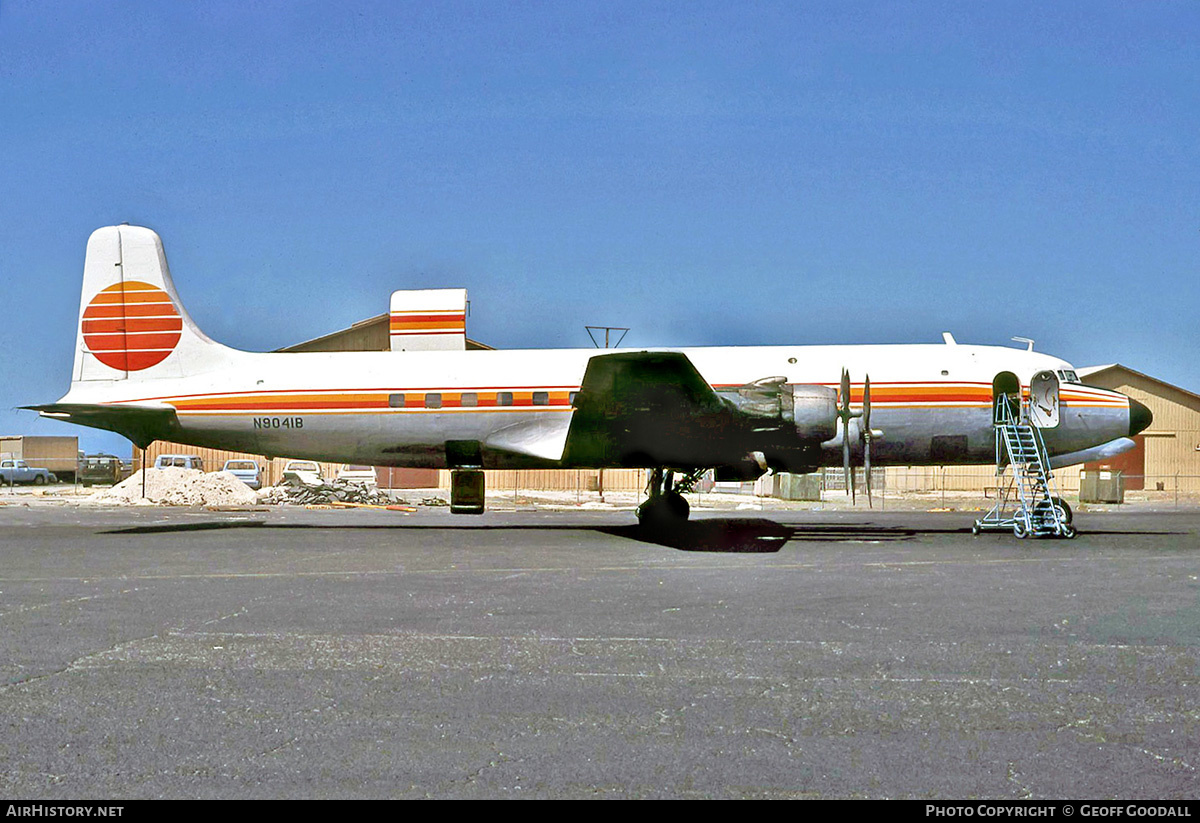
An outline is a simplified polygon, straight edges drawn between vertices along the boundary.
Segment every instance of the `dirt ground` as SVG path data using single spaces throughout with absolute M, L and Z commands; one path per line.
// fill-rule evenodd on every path
M 752 495 L 711 492 L 688 494 L 687 498 L 694 512 L 719 511 L 787 512 L 796 511 L 842 511 L 985 512 L 996 502 L 976 492 L 887 493 L 873 495 L 870 504 L 861 492 L 854 503 L 843 491 L 826 491 L 820 501 L 790 501 Z M 608 491 L 602 496 L 594 491 L 503 490 L 488 490 L 487 509 L 497 511 L 581 510 L 633 511 L 644 499 L 644 494 L 624 491 Z M 58 484 L 49 486 L 0 487 L 0 506 L 66 506 L 85 505 L 93 495 L 106 491 L 108 487 L 85 488 L 79 485 Z M 1066 500 L 1079 512 L 1192 510 L 1200 507 L 1200 495 L 1150 491 L 1127 492 L 1123 504 L 1080 504 L 1076 496 L 1067 495 Z M 448 500 L 448 490 L 431 488 L 394 490 L 396 501 L 419 506 Z M 222 500 L 212 505 L 224 505 Z

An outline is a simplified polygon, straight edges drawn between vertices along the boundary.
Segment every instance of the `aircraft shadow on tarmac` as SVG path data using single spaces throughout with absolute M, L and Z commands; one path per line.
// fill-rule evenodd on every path
M 686 551 L 729 553 L 764 553 L 777 552 L 789 541 L 888 541 L 909 539 L 917 533 L 911 529 L 879 527 L 868 525 L 786 525 L 759 518 L 707 518 L 687 522 L 671 530 L 655 530 L 636 525 L 616 527 L 603 527 L 595 530 L 611 535 Z
M 956 525 L 938 528 L 890 526 L 867 523 L 833 523 L 783 524 L 764 518 L 705 517 L 690 520 L 672 529 L 651 529 L 635 524 L 613 526 L 581 524 L 466 524 L 460 525 L 399 523 L 391 524 L 274 523 L 258 519 L 244 518 L 194 522 L 166 523 L 118 528 L 101 532 L 107 534 L 138 535 L 243 529 L 356 530 L 555 531 L 592 531 L 638 542 L 662 546 L 681 551 L 721 553 L 776 553 L 788 542 L 878 543 L 909 540 L 919 535 L 970 535 L 970 527 Z M 1112 530 L 1087 528 L 1081 535 L 1108 536 L 1115 535 L 1158 536 L 1187 534 L 1187 530 Z M 986 541 L 986 535 L 972 539 Z
M 498 525 L 318 524 L 276 523 L 247 519 L 161 524 L 114 529 L 104 533 L 125 535 L 179 533 L 253 528 L 310 530 L 314 529 L 383 530 L 471 530 L 594 531 L 625 539 L 687 551 L 723 553 L 776 553 L 789 541 L 828 542 L 879 542 L 911 539 L 918 533 L 916 529 L 870 525 L 832 524 L 785 525 L 764 518 L 705 518 L 688 521 L 672 529 L 653 529 L 635 524 L 619 526 L 573 525 Z

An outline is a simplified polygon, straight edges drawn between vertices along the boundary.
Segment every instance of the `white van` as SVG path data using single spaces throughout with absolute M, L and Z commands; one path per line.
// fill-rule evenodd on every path
M 196 455 L 174 454 L 164 454 L 158 456 L 155 461 L 154 468 L 161 469 L 169 467 L 176 467 L 192 469 L 204 471 L 202 458 Z

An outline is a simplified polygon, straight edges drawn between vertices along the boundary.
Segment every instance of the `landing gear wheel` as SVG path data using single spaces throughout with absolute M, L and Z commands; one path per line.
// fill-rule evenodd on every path
M 690 506 L 685 498 L 680 494 L 673 491 L 650 498 L 637 509 L 638 522 L 644 527 L 654 529 L 663 529 L 677 527 L 687 521 L 690 513 Z
M 663 500 L 664 507 L 669 511 L 671 519 L 681 522 L 685 522 L 689 517 L 690 513 L 690 505 L 684 496 L 676 492 L 671 492 L 664 495 Z

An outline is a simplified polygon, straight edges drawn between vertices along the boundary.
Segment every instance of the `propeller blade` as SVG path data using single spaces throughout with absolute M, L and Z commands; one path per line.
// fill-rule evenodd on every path
M 847 493 L 853 497 L 854 492 L 850 462 L 850 451 L 848 431 L 844 429 L 843 436 L 843 463 L 845 480 Z
M 864 468 L 869 509 L 873 507 L 871 488 L 870 446 L 872 437 L 870 419 L 871 412 L 870 389 L 870 382 L 869 375 L 865 375 L 862 417 L 862 431 L 864 454 Z
M 873 504 L 871 494 L 871 475 L 870 452 L 870 446 L 871 440 L 868 428 L 864 445 L 864 469 L 869 508 L 873 508 Z
M 870 388 L 870 382 L 869 375 L 866 375 L 864 387 L 862 416 L 863 430 L 868 441 L 870 437 L 870 417 L 871 411 Z
M 842 423 L 842 443 L 844 475 L 847 494 L 854 498 L 854 489 L 850 462 L 849 423 L 851 418 L 850 405 L 850 381 L 848 369 L 843 368 L 840 381 L 839 406 L 838 415 Z

